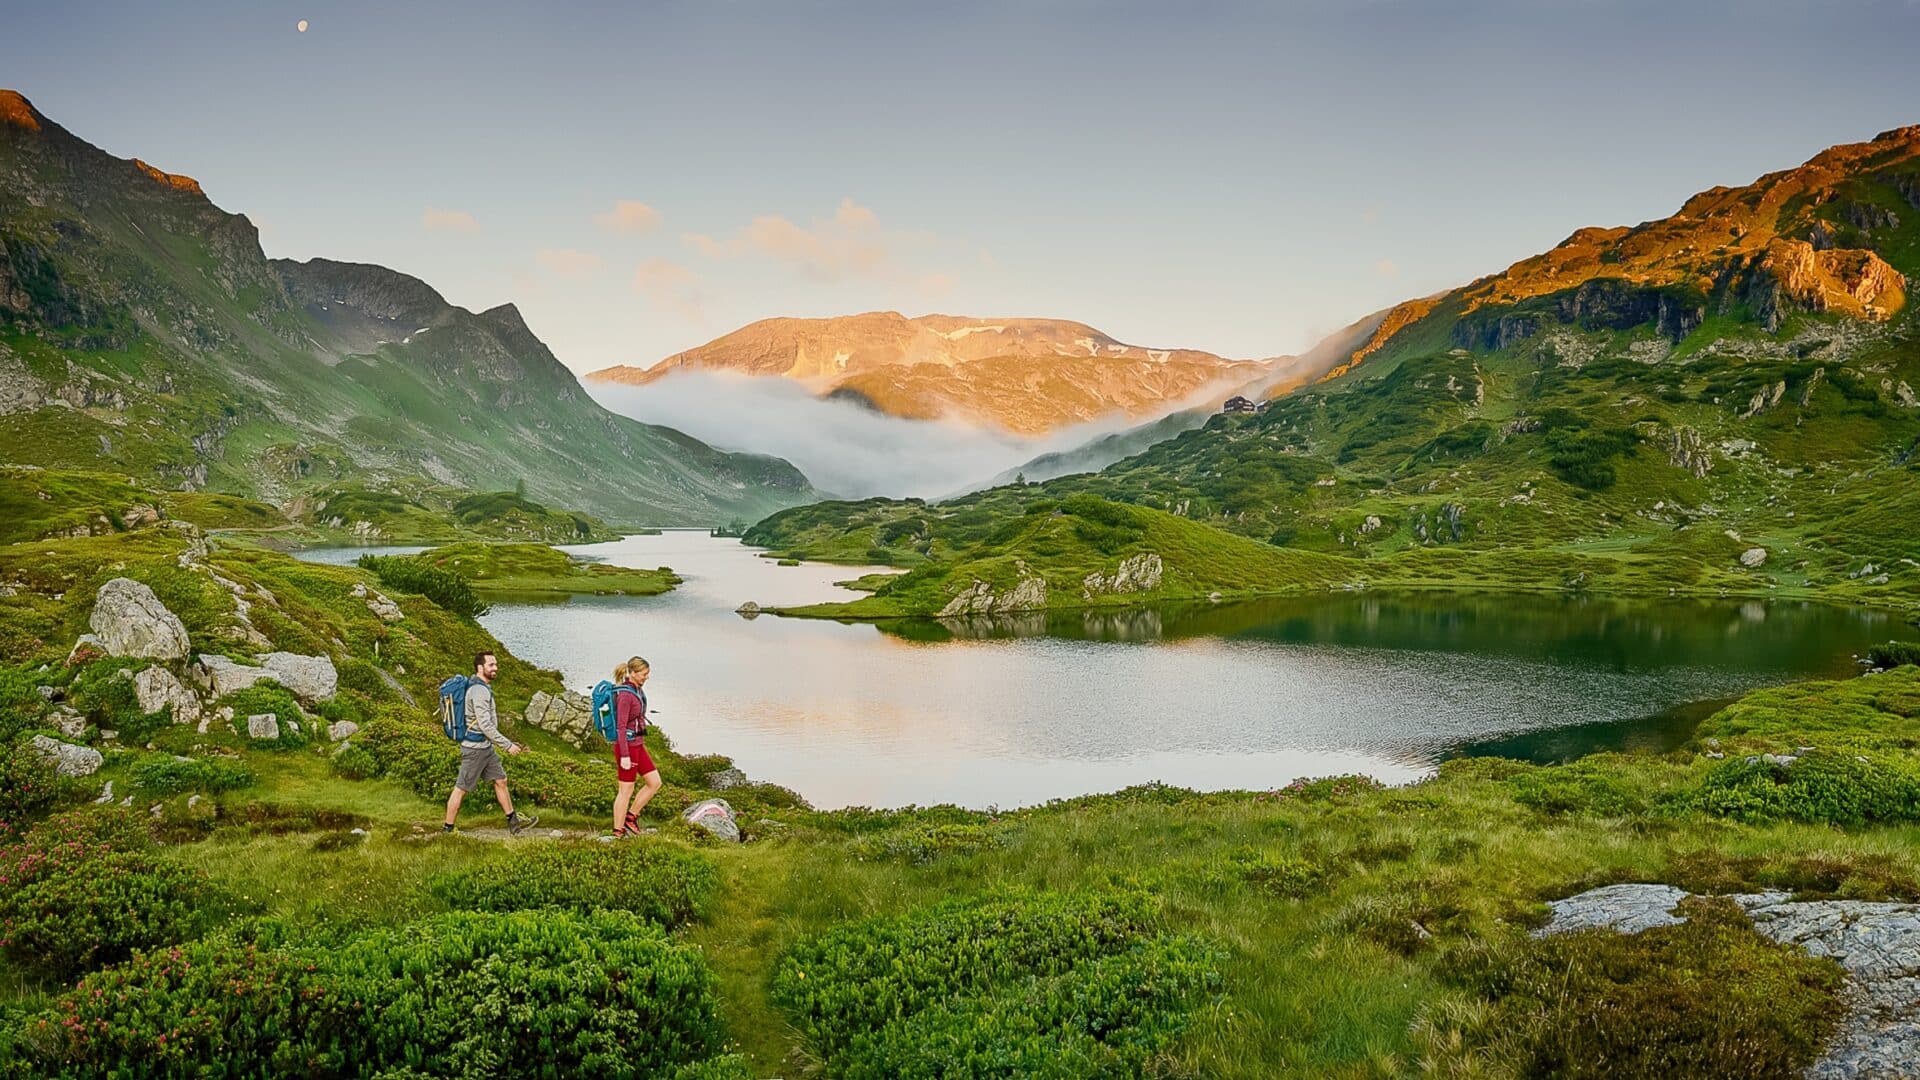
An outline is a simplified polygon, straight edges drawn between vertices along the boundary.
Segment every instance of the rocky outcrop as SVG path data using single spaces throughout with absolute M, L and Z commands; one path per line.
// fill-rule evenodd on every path
M 182 661 L 189 655 L 188 634 L 181 620 L 161 603 L 149 586 L 127 578 L 113 578 L 100 587 L 89 621 L 90 628 L 111 655 Z
M 1832 957 L 1846 971 L 1852 992 L 1840 1031 L 1804 1075 L 1811 1080 L 1890 1080 L 1918 1075 L 1913 1064 L 1920 1061 L 1920 904 L 1838 900 L 1793 901 L 1787 892 L 1766 892 L 1728 897 L 1747 914 L 1757 932 L 1775 941 L 1798 946 L 1816 956 Z M 1537 936 L 1598 928 L 1632 933 L 1685 921 L 1676 908 L 1690 893 L 1663 884 L 1626 884 L 1602 888 L 1550 903 L 1551 919 Z
M 1767 549 L 1760 547 L 1752 547 L 1742 552 L 1738 558 L 1740 565 L 1749 569 L 1758 568 L 1766 562 L 1768 555 Z
M 1697 430 L 1682 426 L 1669 429 L 1666 434 L 1666 447 L 1669 463 L 1675 467 L 1684 469 L 1696 477 L 1705 477 L 1715 464 L 1713 454 Z
M 386 623 L 395 623 L 404 619 L 404 612 L 395 602 L 381 593 L 370 589 L 363 583 L 355 583 L 351 595 L 364 601 L 369 611 Z
M 714 798 L 701 801 L 688 808 L 682 815 L 684 820 L 724 841 L 739 843 L 743 839 L 734 810 L 725 799 Z
M 538 690 L 530 700 L 524 714 L 525 721 L 535 727 L 553 734 L 579 749 L 590 749 L 606 744 L 594 723 L 590 698 L 564 689 L 558 695 Z
M 961 591 L 938 613 L 938 617 L 945 618 L 976 614 L 989 614 L 1038 610 L 1046 607 L 1048 592 L 1044 578 L 1026 573 L 1024 564 L 1020 568 L 1022 574 L 1017 583 L 1003 594 L 997 594 L 990 583 L 977 579 Z
M 1820 313 L 1833 312 L 1876 321 L 1887 319 L 1904 305 L 1905 277 L 1872 251 L 1861 249 L 1817 250 L 1807 241 L 1777 239 L 1769 244 L 1750 280 L 1747 299 L 1766 328 L 1775 332 L 1790 313 L 1798 311 Z
M 131 675 L 139 707 L 143 712 L 151 713 L 170 706 L 172 710 L 172 720 L 176 723 L 195 723 L 200 719 L 202 708 L 199 698 L 164 667 L 153 666 Z
M 240 664 L 224 656 L 200 654 L 195 670 L 196 677 L 217 698 L 251 686 L 264 679 L 272 679 L 302 700 L 311 703 L 331 698 L 337 690 L 338 676 L 332 661 L 324 656 L 309 656 L 285 652 L 274 652 L 257 656 L 258 666 Z
M 1162 558 L 1156 553 L 1141 553 L 1122 560 L 1111 574 L 1103 574 L 1097 571 L 1083 578 L 1083 598 L 1091 600 L 1101 596 L 1149 592 L 1160 587 L 1164 568 Z
M 54 768 L 58 775 L 66 777 L 83 777 L 91 775 L 101 767 L 104 761 L 103 755 L 97 749 L 61 742 L 44 735 L 34 735 L 30 743 Z

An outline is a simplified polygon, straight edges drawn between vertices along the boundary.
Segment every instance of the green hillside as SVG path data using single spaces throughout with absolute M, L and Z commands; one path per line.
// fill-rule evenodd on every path
M 678 432 L 624 419 L 597 406 L 508 304 L 476 314 L 450 305 L 423 282 L 381 267 L 315 259 L 304 263 L 265 259 L 252 223 L 212 205 L 192 180 L 108 155 L 58 127 L 12 91 L 0 91 L 0 395 L 0 459 L 71 470 L 112 469 L 167 488 L 224 492 L 282 505 L 341 486 L 419 495 L 422 489 L 523 490 L 531 499 L 626 524 L 713 524 L 803 501 L 812 493 L 802 476 L 783 460 L 720 452 Z
M 901 565 L 992 563 L 1004 541 L 985 522 L 1083 495 L 1154 510 L 1279 549 L 1355 560 L 1343 578 L 1380 586 L 1562 589 L 1628 593 L 1803 595 L 1911 606 L 1920 595 L 1920 324 L 1904 283 L 1920 271 L 1920 127 L 1826 152 L 1804 167 L 1696 197 L 1675 217 L 1625 230 L 1583 230 L 1558 249 L 1446 295 L 1391 312 L 1332 378 L 1273 400 L 1256 414 L 1222 415 L 1096 473 L 986 491 L 934 505 L 877 501 L 796 508 L 761 521 L 746 538 L 792 555 Z M 1051 579 L 1050 552 L 1026 552 L 1030 569 Z M 1084 552 L 1061 555 L 1062 574 L 1081 568 Z M 1269 584 L 1278 592 L 1300 587 L 1283 574 Z

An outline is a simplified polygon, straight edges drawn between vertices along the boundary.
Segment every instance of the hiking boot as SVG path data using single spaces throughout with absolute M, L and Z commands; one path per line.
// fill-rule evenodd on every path
M 536 826 L 539 820 L 536 815 L 522 815 L 516 814 L 508 823 L 510 834 L 517 836 L 526 830 Z

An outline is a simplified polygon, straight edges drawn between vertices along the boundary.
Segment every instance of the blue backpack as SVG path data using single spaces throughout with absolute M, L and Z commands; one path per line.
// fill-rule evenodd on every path
M 455 675 L 444 681 L 439 688 L 440 715 L 446 737 L 456 742 L 461 742 L 466 738 L 468 731 L 465 710 L 465 700 L 472 678 L 466 675 Z
M 593 687 L 591 698 L 592 710 L 595 726 L 608 742 L 616 742 L 618 738 L 618 725 L 615 695 L 620 692 L 632 694 L 641 701 L 644 709 L 645 698 L 634 688 L 623 683 L 617 685 L 608 680 L 602 680 Z M 641 721 L 644 727 L 644 713 Z

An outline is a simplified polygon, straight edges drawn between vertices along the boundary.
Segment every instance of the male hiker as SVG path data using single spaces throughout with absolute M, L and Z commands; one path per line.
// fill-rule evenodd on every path
M 459 740 L 461 763 L 456 783 L 447 803 L 443 832 L 452 833 L 463 798 L 482 781 L 492 781 L 496 798 L 506 815 L 510 832 L 516 835 L 537 824 L 538 817 L 518 815 L 514 810 L 503 765 L 495 746 L 517 755 L 525 749 L 498 731 L 496 704 L 489 685 L 498 672 L 498 661 L 492 652 L 480 652 L 474 656 L 474 674 L 465 687 L 464 705 L 465 733 Z

